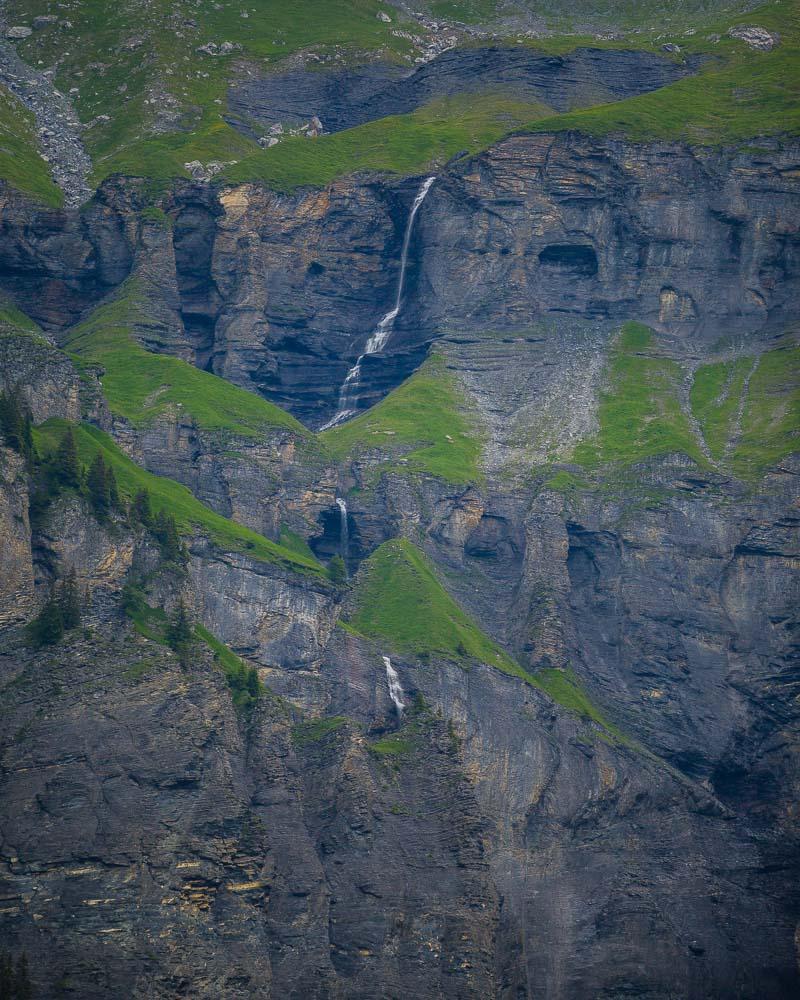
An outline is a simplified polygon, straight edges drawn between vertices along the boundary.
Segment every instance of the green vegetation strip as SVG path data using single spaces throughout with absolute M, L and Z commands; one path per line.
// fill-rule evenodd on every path
M 104 370 L 101 379 L 105 396 L 112 411 L 136 426 L 147 426 L 172 407 L 180 410 L 203 429 L 225 431 L 244 437 L 255 437 L 268 428 L 283 427 L 305 438 L 311 439 L 311 433 L 287 412 L 262 398 L 177 358 L 147 351 L 134 338 L 133 327 L 137 324 L 148 325 L 136 288 L 127 287 L 119 298 L 98 307 L 87 320 L 70 331 L 64 348 L 82 361 L 100 364 Z
M 355 596 L 356 608 L 346 625 L 360 635 L 385 642 L 388 649 L 419 655 L 438 655 L 455 661 L 478 660 L 520 677 L 521 669 L 464 613 L 439 582 L 431 564 L 421 551 L 406 539 L 395 539 L 380 546 L 367 561 L 360 576 Z
M 346 724 L 347 720 L 344 716 L 331 716 L 300 723 L 293 727 L 291 736 L 294 747 L 303 748 L 320 741 L 331 733 L 336 731 Z
M 404 539 L 395 539 L 380 546 L 362 567 L 354 596 L 355 608 L 349 619 L 342 623 L 346 630 L 384 645 L 387 651 L 409 654 L 420 658 L 439 657 L 464 665 L 478 661 L 519 679 L 544 692 L 554 701 L 577 716 L 596 723 L 614 740 L 627 743 L 625 738 L 590 701 L 573 672 L 550 669 L 532 674 L 520 666 L 481 630 L 458 605 L 443 587 L 427 557 L 416 546 Z M 383 750 L 386 754 L 405 752 L 410 749 L 389 737 Z
M 731 436 L 747 374 L 754 364 L 754 358 L 746 357 L 735 361 L 712 364 L 700 367 L 695 374 L 690 396 L 692 411 L 700 426 L 712 457 L 716 460 L 722 459 Z
M 541 103 L 515 100 L 501 93 L 463 95 L 438 100 L 411 113 L 387 117 L 344 131 L 310 140 L 304 137 L 287 138 L 271 149 L 254 152 L 227 170 L 223 177 L 232 184 L 258 180 L 277 190 L 289 191 L 300 186 L 324 186 L 338 177 L 361 171 L 368 171 L 409 175 L 421 172 L 434 164 L 441 165 L 457 153 L 475 153 L 487 148 L 515 128 L 551 112 Z
M 121 451 L 109 436 L 97 428 L 87 425 L 79 425 L 74 430 L 80 461 L 88 466 L 97 453 L 101 453 L 106 465 L 113 467 L 121 495 L 130 500 L 141 489 L 149 492 L 154 513 L 162 510 L 173 517 L 181 533 L 191 534 L 198 530 L 206 535 L 224 550 L 242 552 L 257 559 L 276 564 L 293 571 L 316 576 L 324 575 L 324 568 L 315 560 L 271 541 L 255 532 L 216 513 L 199 501 L 186 487 L 164 477 L 155 476 L 138 466 Z M 51 419 L 35 430 L 35 441 L 40 454 L 50 454 L 55 451 L 68 424 L 61 419 Z
M 652 331 L 639 323 L 626 323 L 611 352 L 607 390 L 601 394 L 598 417 L 600 430 L 593 439 L 580 443 L 576 448 L 572 459 L 578 464 L 590 468 L 609 463 L 628 465 L 661 455 L 682 452 L 702 466 L 706 462 L 679 402 L 678 388 L 682 375 L 680 367 L 672 360 L 658 356 Z
M 33 117 L 13 95 L 4 88 L 0 86 L 0 177 L 19 190 L 48 205 L 57 207 L 63 203 L 63 194 L 52 179 L 48 165 L 42 158 L 38 149 Z
M 800 451 L 800 347 L 788 343 L 783 347 L 763 354 L 750 379 L 748 393 L 744 406 L 741 430 L 733 452 L 732 465 L 735 472 L 743 478 L 754 478 L 777 465 L 787 456 Z
M 708 62 L 699 73 L 649 93 L 622 101 L 573 112 L 530 123 L 526 130 L 544 132 L 576 130 L 593 135 L 622 134 L 633 141 L 678 140 L 701 145 L 719 145 L 760 137 L 800 133 L 800 19 L 796 3 L 771 3 L 755 9 L 743 16 L 704 22 L 692 36 L 674 38 L 686 54 L 709 54 Z M 738 24 L 761 26 L 780 35 L 780 43 L 769 52 L 750 49 L 744 42 L 727 37 L 727 29 Z M 722 36 L 718 43 L 708 43 L 709 32 Z
M 366 413 L 319 436 L 333 457 L 340 460 L 373 450 L 383 452 L 382 464 L 388 464 L 395 470 L 426 473 L 456 484 L 479 481 L 483 478 L 478 465 L 481 452 L 480 436 L 467 415 L 464 401 L 456 379 L 448 372 L 442 356 L 432 356 L 416 373 Z

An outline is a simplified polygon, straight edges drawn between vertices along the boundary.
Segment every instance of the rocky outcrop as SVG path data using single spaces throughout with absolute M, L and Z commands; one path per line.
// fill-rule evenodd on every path
M 34 577 L 29 516 L 29 498 L 28 475 L 23 458 L 9 448 L 0 447 L 0 537 L 2 541 L 0 548 L 0 626 L 26 620 L 29 616 L 34 600 Z
M 234 84 L 229 94 L 229 108 L 244 123 L 240 127 L 251 135 L 254 122 L 266 127 L 278 122 L 295 126 L 318 114 L 328 132 L 335 132 L 388 116 L 408 113 L 436 99 L 487 92 L 501 92 L 510 99 L 538 101 L 559 111 L 618 100 L 657 89 L 693 71 L 694 63 L 679 63 L 644 51 L 580 48 L 562 56 L 548 55 L 526 46 L 507 47 L 496 45 L 452 49 L 408 73 L 391 64 L 380 63 L 341 70 L 295 68 L 265 77 L 248 77 Z

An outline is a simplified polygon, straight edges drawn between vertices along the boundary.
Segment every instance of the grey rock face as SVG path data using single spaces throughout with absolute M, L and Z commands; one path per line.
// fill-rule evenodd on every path
M 530 48 L 492 46 L 448 50 L 405 76 L 394 66 L 377 64 L 346 71 L 295 70 L 262 78 L 248 78 L 233 87 L 229 96 L 230 109 L 245 121 L 268 125 L 277 121 L 297 125 L 318 113 L 327 131 L 335 132 L 387 116 L 408 113 L 433 100 L 454 95 L 500 90 L 519 100 L 537 100 L 559 111 L 620 99 L 653 90 L 675 80 L 691 71 L 691 64 L 681 65 L 644 52 L 580 48 L 565 56 L 543 55 Z

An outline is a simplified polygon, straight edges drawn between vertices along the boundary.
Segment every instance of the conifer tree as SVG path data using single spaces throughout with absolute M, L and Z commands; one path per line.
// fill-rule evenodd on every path
M 121 509 L 121 501 L 116 478 L 113 466 L 108 465 L 106 469 L 106 481 L 107 485 L 109 502 L 111 507 L 116 510 Z
M 69 630 L 77 627 L 80 623 L 82 610 L 80 593 L 77 582 L 75 571 L 73 566 L 66 578 L 62 581 L 59 602 L 64 630 Z
M 328 577 L 335 583 L 343 583 L 347 578 L 347 572 L 345 563 L 341 555 L 338 554 L 333 556 L 328 565 Z
M 77 449 L 73 429 L 69 426 L 64 432 L 55 456 L 54 470 L 57 481 L 64 486 L 80 489 L 81 485 L 81 471 L 78 459 Z
M 156 517 L 155 521 L 154 532 L 161 546 L 163 557 L 168 561 L 180 561 L 185 555 L 184 549 L 180 539 L 174 517 L 161 510 Z
M 132 520 L 140 524 L 145 527 L 150 527 L 153 522 L 152 510 L 148 490 L 143 489 L 137 492 L 132 503 L 130 512 Z
M 34 453 L 32 434 L 32 420 L 29 408 L 24 403 L 16 392 L 8 392 L 2 391 L 0 395 L 0 431 L 7 445 L 15 450 L 30 461 Z
M 96 513 L 102 517 L 107 514 L 110 504 L 109 490 L 106 467 L 102 455 L 98 452 L 92 462 L 88 472 L 87 485 L 90 501 Z
M 183 599 L 180 599 L 170 621 L 167 633 L 167 640 L 169 645 L 178 655 L 182 666 L 188 666 L 189 656 L 191 649 L 193 635 L 190 620 Z
M 28 626 L 28 636 L 31 643 L 37 648 L 47 645 L 54 645 L 63 637 L 64 629 L 64 622 L 60 603 L 56 598 L 52 592 L 39 614 Z
M 257 700 L 261 692 L 261 685 L 259 679 L 257 669 L 250 667 L 247 673 L 247 691 L 253 701 Z

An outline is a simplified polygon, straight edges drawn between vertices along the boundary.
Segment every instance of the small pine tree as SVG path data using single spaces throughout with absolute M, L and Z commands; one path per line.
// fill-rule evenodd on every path
M 190 620 L 184 602 L 180 599 L 171 618 L 167 632 L 167 641 L 169 645 L 178 655 L 181 663 L 184 667 L 188 666 L 193 636 Z
M 23 952 L 18 960 L 14 978 L 15 1000 L 31 1000 L 33 994 L 29 974 L 27 954 Z
M 182 561 L 185 556 L 185 551 L 180 539 L 174 517 L 161 510 L 156 516 L 153 531 L 160 544 L 164 560 L 176 562 Z
M 54 467 L 55 477 L 60 485 L 80 489 L 82 479 L 74 433 L 70 426 L 64 432 L 55 456 Z
M 16 392 L 0 392 L 0 431 L 7 445 L 22 455 L 29 462 L 34 458 L 34 448 L 32 434 L 32 419 L 30 411 L 26 404 L 22 401 Z
M 252 667 L 248 669 L 246 682 L 248 694 L 253 701 L 257 700 L 261 692 L 261 686 L 257 670 Z
M 111 508 L 117 510 L 121 509 L 121 501 L 116 478 L 113 466 L 109 465 L 106 469 L 106 479 L 109 501 Z
M 14 977 L 11 954 L 4 950 L 0 954 L 0 1000 L 12 1000 L 14 984 Z
M 336 555 L 332 556 L 327 569 L 330 580 L 337 584 L 345 582 L 347 578 L 347 572 L 345 563 L 341 555 Z
M 82 611 L 81 598 L 74 568 L 71 568 L 70 572 L 62 582 L 60 590 L 59 601 L 64 630 L 69 630 L 77 627 L 80 623 Z
M 150 498 L 148 491 L 143 489 L 137 492 L 131 505 L 130 512 L 131 519 L 145 527 L 151 527 L 153 523 L 153 519 Z
M 60 641 L 64 633 L 64 622 L 60 603 L 52 592 L 39 614 L 28 626 L 28 636 L 32 645 L 37 648 L 47 645 L 54 645 Z
M 90 501 L 96 513 L 102 518 L 106 515 L 110 506 L 109 488 L 106 467 L 102 455 L 98 452 L 90 466 L 87 479 L 87 485 Z

